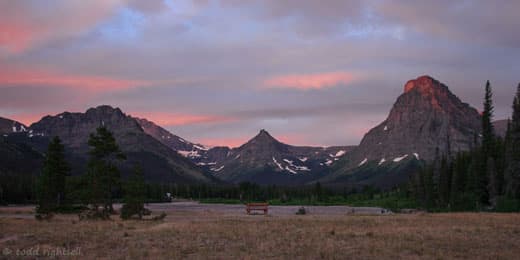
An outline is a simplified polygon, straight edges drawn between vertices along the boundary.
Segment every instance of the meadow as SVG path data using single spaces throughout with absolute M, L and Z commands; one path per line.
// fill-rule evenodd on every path
M 79 221 L 75 215 L 56 215 L 51 221 L 38 221 L 31 217 L 31 208 L 0 208 L 0 258 L 16 258 L 17 254 L 32 253 L 37 249 L 40 257 L 45 253 L 60 252 L 70 253 L 67 257 L 81 259 L 177 259 L 181 258 L 196 259 L 227 259 L 231 258 L 252 259 L 274 258 L 283 259 L 434 259 L 470 258 L 481 259 L 517 259 L 520 254 L 520 214 L 484 213 L 427 213 L 376 215 L 320 214 L 294 215 L 290 214 L 248 215 L 236 210 L 218 211 L 218 205 L 198 210 L 169 210 L 166 218 L 161 221 L 124 221 L 115 216 L 110 221 Z

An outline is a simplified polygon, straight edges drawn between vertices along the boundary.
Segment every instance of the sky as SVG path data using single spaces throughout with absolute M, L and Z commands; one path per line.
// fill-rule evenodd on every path
M 520 14 L 520 1 L 438 0 L 433 1 L 393 0 L 149 0 L 49 0 L 0 0 L 0 115 L 29 125 L 46 115 L 55 115 L 65 111 L 84 112 L 90 107 L 105 104 L 120 108 L 128 114 L 149 119 L 178 135 L 191 141 L 213 146 L 219 145 L 238 146 L 264 129 L 280 140 L 291 144 L 322 146 L 358 144 L 365 133 L 384 119 L 407 81 L 422 75 L 429 75 L 446 84 L 457 96 L 477 109 L 481 108 L 485 81 L 490 80 L 494 93 L 495 119 L 510 117 L 513 96 L 520 79 Z

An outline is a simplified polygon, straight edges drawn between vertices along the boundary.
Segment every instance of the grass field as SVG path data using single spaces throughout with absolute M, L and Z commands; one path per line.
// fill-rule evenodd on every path
M 457 258 L 494 259 L 517 259 L 520 255 L 520 214 L 465 213 L 437 214 L 399 214 L 382 216 L 342 215 L 266 216 L 228 215 L 210 211 L 178 211 L 169 213 L 168 217 L 161 222 L 145 221 L 122 221 L 116 217 L 111 221 L 78 222 L 75 215 L 59 215 L 49 222 L 39 222 L 31 218 L 0 217 L 0 257 L 15 258 L 17 253 L 30 253 L 38 248 L 40 257 L 45 252 L 54 252 L 56 248 L 79 253 L 75 258 L 128 259 L 168 259 L 187 258 L 191 259 L 210 258 L 224 259 L 235 258 L 257 259 L 270 258 L 301 259 L 394 259 L 398 258 L 413 259 L 448 259 Z M 18 214 L 28 213 L 19 209 Z

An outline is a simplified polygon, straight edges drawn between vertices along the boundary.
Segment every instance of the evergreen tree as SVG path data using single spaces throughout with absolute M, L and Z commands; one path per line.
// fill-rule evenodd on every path
M 457 154 L 452 167 L 452 175 L 450 197 L 450 206 L 456 209 L 461 205 L 458 205 L 460 201 L 461 194 L 465 192 L 466 174 L 467 165 L 465 161 L 465 156 L 461 153 Z
M 452 177 L 452 173 L 450 168 L 451 168 L 447 159 L 444 155 L 441 160 L 439 171 L 439 185 L 438 189 L 439 197 L 441 205 L 446 206 L 449 204 L 450 200 L 451 185 Z
M 494 208 L 496 205 L 497 196 L 499 195 L 498 191 L 497 174 L 496 168 L 495 161 L 492 157 L 488 157 L 487 166 L 487 175 L 489 179 L 488 184 L 488 190 L 487 188 L 489 200 L 489 204 Z
M 130 218 L 135 215 L 136 215 L 141 219 L 143 215 L 147 213 L 147 211 L 144 207 L 144 205 L 146 194 L 146 187 L 142 170 L 140 166 L 136 165 L 134 169 L 133 175 L 129 178 L 124 187 L 124 203 L 121 210 L 121 218 L 126 219 Z
M 316 196 L 317 201 L 322 201 L 323 197 L 323 193 L 321 185 L 320 181 L 319 183 L 318 181 L 315 185 L 314 191 L 314 195 Z
M 485 88 L 484 109 L 482 115 L 482 150 L 487 158 L 492 152 L 494 148 L 494 141 L 495 137 L 494 128 L 492 123 L 493 113 L 492 91 L 491 86 L 489 81 L 487 81 Z
M 96 134 L 91 134 L 88 143 L 91 148 L 89 152 L 90 159 L 89 157 L 87 175 L 89 187 L 87 202 L 92 206 L 94 211 L 97 213 L 100 205 L 103 207 L 100 217 L 107 218 L 112 211 L 113 213 L 112 196 L 114 189 L 120 184 L 120 173 L 116 163 L 127 158 L 125 156 L 121 151 L 115 139 L 110 131 L 103 126 L 96 129 Z
M 50 213 L 55 210 L 61 205 L 64 198 L 65 190 L 65 179 L 68 174 L 70 169 L 65 159 L 64 148 L 59 137 L 54 137 L 49 144 L 44 163 L 42 173 L 39 178 L 38 183 L 38 200 L 37 213 L 42 214 Z
M 480 158 L 480 168 L 478 177 L 476 178 L 477 182 L 477 193 L 482 204 L 486 204 L 489 203 L 490 197 L 489 195 L 491 186 L 489 184 L 490 178 L 495 178 L 495 175 L 491 176 L 487 176 L 491 173 L 495 173 L 496 169 L 489 169 L 488 161 L 495 156 L 495 137 L 493 123 L 492 125 L 493 112 L 492 91 L 491 86 L 488 80 L 485 87 L 484 108 L 482 115 L 482 142 Z M 492 183 L 497 183 L 494 179 Z
M 506 165 L 506 173 L 505 179 L 506 183 L 505 187 L 506 193 L 509 197 L 513 198 L 520 199 L 520 82 L 513 102 L 513 112 L 511 121 L 508 127 L 507 139 L 506 144 L 506 153 L 505 157 Z

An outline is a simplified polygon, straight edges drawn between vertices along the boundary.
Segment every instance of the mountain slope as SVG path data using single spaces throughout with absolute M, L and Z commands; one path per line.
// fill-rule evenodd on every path
M 280 142 L 274 138 L 266 130 L 261 130 L 256 136 L 241 146 L 227 151 L 226 157 L 220 161 L 204 162 L 216 176 L 226 181 L 235 183 L 247 181 L 263 184 L 293 185 L 302 184 L 325 175 L 328 171 L 330 166 L 349 151 L 352 147 L 331 147 L 327 148 L 313 147 L 301 147 L 288 145 Z M 221 148 L 216 148 L 221 150 L 221 157 L 225 149 Z
M 13 133 L 22 132 L 26 131 L 27 127 L 21 123 L 18 122 L 13 120 L 1 117 L 0 118 L 0 134 L 8 134 Z
M 506 134 L 507 130 L 507 126 L 509 121 L 508 119 L 504 119 L 502 120 L 497 120 L 493 122 L 493 124 L 495 131 L 496 135 L 501 137 L 504 138 Z
M 27 174 L 38 174 L 40 170 L 43 163 L 44 155 L 40 152 L 29 145 L 22 143 L 14 142 L 3 136 L 0 136 L 0 174 L 6 173 Z
M 445 154 L 458 151 L 468 150 L 474 146 L 480 132 L 480 116 L 477 110 L 462 102 L 458 97 L 451 93 L 447 86 L 428 76 L 422 76 L 416 79 L 408 81 L 404 88 L 404 93 L 397 99 L 386 120 L 368 132 L 357 147 L 347 156 L 335 170 L 334 174 L 326 177 L 325 182 L 336 182 L 340 179 L 345 179 L 343 175 L 349 175 L 356 169 L 372 162 L 373 167 L 372 171 L 376 171 L 380 167 L 407 162 L 411 160 L 422 160 L 429 161 L 434 159 L 437 154 Z
M 204 182 L 213 182 L 214 178 L 202 171 L 192 163 L 144 132 L 139 123 L 131 117 L 126 115 L 118 108 L 113 108 L 109 106 L 101 106 L 89 109 L 84 113 L 73 113 L 65 112 L 55 116 L 47 116 L 30 126 L 29 133 L 45 136 L 59 136 L 69 152 L 86 161 L 89 148 L 87 142 L 90 134 L 95 132 L 96 128 L 103 125 L 112 131 L 119 145 L 128 158 L 121 167 L 124 173 L 130 172 L 135 163 L 141 164 L 144 170 L 146 180 L 156 182 L 181 182 L 185 183 Z M 78 174 L 84 172 L 84 163 L 77 162 L 73 168 Z
M 197 159 L 206 154 L 209 149 L 202 145 L 193 143 L 173 134 L 167 130 L 146 119 L 139 118 L 135 118 L 139 124 L 146 133 L 168 147 L 176 151 L 181 155 L 189 158 L 195 161 L 199 161 Z
M 275 139 L 266 130 L 261 130 L 258 135 L 240 147 L 231 149 L 227 147 L 216 147 L 208 148 L 203 145 L 194 143 L 173 134 L 152 122 L 145 119 L 137 119 L 144 131 L 159 141 L 213 174 L 220 179 L 230 182 L 250 181 L 262 184 L 275 184 L 292 185 L 304 183 L 322 176 L 328 172 L 331 165 L 338 161 L 343 156 L 353 147 L 330 147 L 326 148 L 293 146 L 282 143 Z

